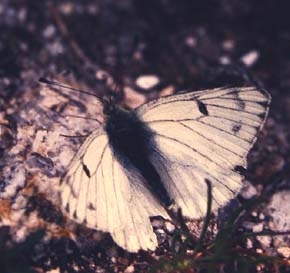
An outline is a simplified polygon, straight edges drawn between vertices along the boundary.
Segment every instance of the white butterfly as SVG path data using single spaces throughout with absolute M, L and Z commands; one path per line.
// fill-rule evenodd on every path
M 183 215 L 190 219 L 204 217 L 207 203 L 207 187 L 204 179 L 210 180 L 212 184 L 213 206 L 214 210 L 226 204 L 241 188 L 243 178 L 239 171 L 246 168 L 246 157 L 265 121 L 270 103 L 270 96 L 267 92 L 251 87 L 241 88 L 220 88 L 174 95 L 158 99 L 145 104 L 134 111 L 127 111 L 108 100 L 104 100 L 105 123 L 102 127 L 94 130 L 81 146 L 71 163 L 61 185 L 61 203 L 70 217 L 89 227 L 110 233 L 115 242 L 127 251 L 136 252 L 141 249 L 146 250 L 154 250 L 158 245 L 149 217 L 159 215 L 170 220 L 165 208 L 167 203 L 172 203 L 181 208 Z

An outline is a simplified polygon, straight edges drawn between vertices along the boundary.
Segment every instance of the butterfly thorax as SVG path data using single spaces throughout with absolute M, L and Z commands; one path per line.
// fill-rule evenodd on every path
M 141 158 L 144 160 L 148 158 L 149 151 L 150 147 L 150 141 L 152 141 L 152 135 L 150 131 L 142 121 L 138 117 L 134 111 L 130 111 L 126 110 L 115 104 L 111 104 L 106 106 L 106 110 L 104 111 L 105 117 L 105 129 L 107 133 L 109 138 L 109 142 L 115 153 L 121 156 L 126 156 L 133 163 Z
M 104 106 L 105 122 L 104 128 L 108 135 L 109 139 L 109 143 L 115 155 L 119 161 L 127 167 L 125 163 L 129 161 L 135 167 L 136 167 L 148 182 L 151 188 L 156 192 L 158 196 L 164 203 L 168 204 L 170 200 L 157 172 L 149 161 L 149 156 L 152 148 L 153 135 L 151 131 L 144 122 L 141 121 L 135 111 L 129 111 L 122 108 L 112 101 L 108 101 Z

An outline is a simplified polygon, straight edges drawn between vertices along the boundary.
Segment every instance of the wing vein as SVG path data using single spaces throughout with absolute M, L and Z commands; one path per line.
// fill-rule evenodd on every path
M 215 115 L 210 115 L 210 117 L 213 117 L 218 119 L 225 120 L 233 122 L 237 122 L 242 125 L 248 126 L 256 129 L 261 127 L 257 126 L 259 127 L 249 124 L 250 123 L 245 123 L 240 120 L 238 121 L 234 119 L 223 117 Z M 195 120 L 199 121 L 205 117 L 203 116 L 198 118 Z M 261 124 L 263 124 L 262 122 Z
M 250 100 L 242 98 L 238 98 L 238 99 L 234 97 L 223 97 L 226 95 L 230 95 L 230 93 L 226 93 L 228 94 L 225 94 L 221 96 L 212 97 L 206 98 L 202 98 L 201 102 L 202 101 L 207 101 L 216 99 L 225 100 L 225 101 L 228 100 L 235 101 L 235 102 L 240 100 L 247 103 L 254 103 L 259 105 L 262 106 L 265 104 L 263 104 L 264 102 L 262 101 Z M 265 105 L 266 107 L 267 105 L 267 104 Z M 207 102 L 206 104 L 208 104 Z
M 98 204 L 97 203 L 97 196 L 98 188 L 97 173 L 100 166 L 102 162 L 105 151 L 108 146 L 108 142 L 104 147 L 100 157 L 100 159 L 97 165 L 96 170 L 94 173 L 95 175 L 95 181 L 96 189 L 95 200 L 95 204 Z M 95 206 L 96 212 L 96 216 L 97 214 L 98 206 L 96 205 Z M 102 177 L 103 176 L 103 172 L 101 168 Z
M 218 130 L 227 134 L 230 136 L 235 137 L 242 140 L 247 142 L 250 143 L 252 143 L 247 140 L 247 139 L 240 137 L 234 134 L 232 134 L 228 131 L 221 128 L 213 125 L 209 123 L 202 121 L 200 119 L 196 121 L 199 122 L 205 125 Z M 244 131 L 251 135 L 252 135 L 252 133 L 248 131 L 243 128 Z M 239 122 L 239 124 L 243 124 L 242 123 Z M 258 128 L 254 127 L 252 127 L 256 129 Z M 249 125 L 245 125 L 245 124 L 243 125 L 247 126 Z M 214 117 L 217 118 L 219 117 Z M 220 119 L 222 119 L 221 117 Z
M 222 169 L 225 167 L 218 164 L 218 163 L 202 153 L 195 149 L 189 145 L 178 140 L 178 139 L 171 137 L 155 132 L 154 133 L 155 135 L 171 140 L 184 146 L 188 148 L 196 153 L 197 153 L 201 156 L 205 158 L 209 161 L 214 163 L 217 166 Z
M 211 177 L 212 179 L 217 181 L 218 182 L 234 194 L 234 191 L 225 184 L 220 180 L 216 177 L 215 177 L 211 174 L 205 170 L 204 169 L 200 170 L 205 174 Z M 163 155 L 162 152 L 155 148 L 154 149 L 154 150 L 159 156 L 165 160 L 165 161 L 170 162 L 174 164 L 174 162 L 168 158 Z M 175 164 L 179 164 L 178 162 Z M 230 179 L 233 181 L 235 180 Z M 177 187 L 176 189 L 178 190 Z
M 179 194 L 179 195 L 183 201 L 183 202 L 186 206 L 189 211 L 191 210 L 183 196 L 183 195 L 175 183 L 172 183 L 176 190 Z M 166 161 L 172 162 L 172 161 L 165 158 L 159 150 L 156 150 L 154 147 L 155 152 L 162 158 Z M 168 171 L 167 174 L 170 178 L 173 182 L 174 180 Z M 202 213 L 202 212 L 201 208 L 197 205 L 198 208 L 201 213 Z M 164 169 L 166 169 L 165 165 L 166 164 L 162 163 Z M 201 194 L 202 199 L 204 199 L 202 195 Z
M 108 211 L 107 196 L 105 186 L 104 178 L 103 163 L 101 166 L 101 172 L 103 185 L 104 193 L 105 206 L 105 210 L 106 216 L 104 221 L 106 221 L 106 225 L 103 226 L 108 226 Z M 103 154 L 101 155 L 104 155 L 106 148 L 107 150 L 107 144 L 103 151 Z
M 181 122 L 177 122 L 186 128 L 194 132 L 204 138 L 218 146 L 227 151 L 239 157 L 240 158 L 244 158 L 239 155 L 240 154 L 233 152 L 235 151 L 232 151 L 224 146 L 223 146 L 215 141 L 214 139 L 211 139 L 207 137 L 203 134 L 195 130 L 189 126 Z M 245 141 L 249 143 L 251 142 Z
M 207 106 L 212 106 L 223 109 L 230 110 L 234 112 L 238 112 L 239 113 L 241 112 L 252 115 L 253 116 L 257 117 L 257 114 L 252 112 L 241 109 L 231 108 L 233 107 L 227 107 L 222 105 L 216 104 L 206 103 Z M 260 109 L 258 108 L 252 108 L 258 110 Z M 249 118 L 247 118 L 250 120 L 253 120 Z M 243 102 L 245 101 L 243 100 L 242 100 Z
M 195 121 L 200 122 L 211 127 L 216 129 L 220 131 L 222 131 L 232 136 L 234 136 L 238 138 L 246 141 L 246 139 L 242 138 L 232 134 L 227 131 L 220 128 L 212 125 L 208 123 L 200 121 L 202 118 L 206 118 L 204 117 L 200 117 L 196 119 L 169 119 L 155 120 L 147 122 L 149 124 L 163 122 L 174 122 L 179 121 L 177 122 Z M 238 121 L 226 118 L 219 117 L 219 116 L 212 115 L 210 116 L 219 119 L 223 119 L 229 121 L 237 122 Z M 257 129 L 258 127 L 243 123 L 239 121 L 239 124 L 247 126 L 252 128 Z M 250 134 L 252 134 L 252 133 L 244 129 L 244 131 Z
M 112 155 L 112 175 L 113 185 L 115 198 L 117 207 L 118 215 L 119 219 L 118 220 L 121 220 L 121 215 L 119 206 L 118 201 L 116 188 L 115 181 L 115 174 L 114 167 L 115 163 L 114 165 L 115 161 L 113 156 L 113 152 Z M 115 220 L 117 221 L 117 219 Z
M 81 172 L 81 175 L 79 184 L 79 188 L 77 189 L 79 189 L 77 195 L 75 208 L 76 214 L 77 217 L 77 213 L 79 201 L 80 197 L 79 199 L 80 195 L 81 191 L 80 192 L 81 183 L 84 172 Z

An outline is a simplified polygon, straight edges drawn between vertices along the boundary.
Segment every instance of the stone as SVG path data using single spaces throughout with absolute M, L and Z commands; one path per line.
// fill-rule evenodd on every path
M 146 90 L 154 88 L 155 86 L 159 84 L 160 80 L 159 79 L 156 75 L 141 75 L 143 76 L 139 76 L 136 80 L 136 84 L 138 87 Z

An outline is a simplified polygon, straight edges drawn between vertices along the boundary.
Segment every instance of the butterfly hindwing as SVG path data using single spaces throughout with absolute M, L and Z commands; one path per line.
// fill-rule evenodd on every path
M 147 189 L 143 178 L 136 169 L 127 162 L 125 169 L 121 161 L 116 158 L 109 144 L 108 138 L 103 129 L 97 129 L 90 135 L 82 145 L 69 166 L 66 176 L 62 179 L 61 194 L 61 199 L 62 205 L 71 218 L 80 223 L 84 223 L 88 226 L 105 232 L 109 232 L 117 244 L 131 252 L 135 252 L 141 249 L 147 250 L 156 248 L 157 244 L 157 240 L 152 228 L 150 221 L 150 216 L 157 215 L 161 215 L 166 218 L 169 218 L 166 212 Z
M 270 97 L 268 93 L 251 87 L 244 88 L 221 88 L 170 96 L 147 103 L 136 110 L 140 118 L 152 131 L 154 140 L 150 159 L 158 172 L 170 196 L 181 209 L 184 215 L 190 218 L 195 218 L 204 216 L 206 208 L 206 190 L 205 177 L 212 182 L 213 190 L 213 208 L 216 209 L 230 200 L 242 185 L 242 177 L 237 170 L 246 169 L 246 155 L 254 143 L 258 132 L 263 125 L 268 112 Z

